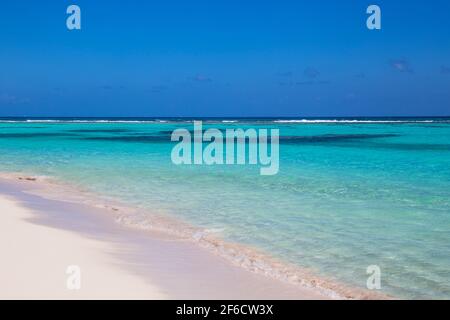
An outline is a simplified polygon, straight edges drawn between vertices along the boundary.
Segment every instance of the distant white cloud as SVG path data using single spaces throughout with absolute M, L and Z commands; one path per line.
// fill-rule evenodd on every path
M 316 69 L 312 67 L 309 67 L 304 70 L 304 76 L 310 79 L 316 79 L 320 74 L 320 72 Z
M 413 70 L 410 64 L 405 58 L 400 58 L 402 59 L 392 59 L 389 61 L 389 65 L 395 70 L 399 72 L 412 73 L 413 71 Z

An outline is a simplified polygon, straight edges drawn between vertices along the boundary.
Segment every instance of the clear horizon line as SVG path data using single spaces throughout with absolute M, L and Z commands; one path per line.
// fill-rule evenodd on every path
M 203 119 L 312 119 L 331 118 L 335 119 L 358 118 L 450 118 L 450 115 L 409 115 L 395 116 L 391 115 L 377 116 L 352 115 L 344 116 L 6 116 L 0 115 L 0 119 L 18 118 L 23 119 L 88 119 L 97 118 L 120 119 L 146 118 L 149 119 L 194 119 L 198 118 Z

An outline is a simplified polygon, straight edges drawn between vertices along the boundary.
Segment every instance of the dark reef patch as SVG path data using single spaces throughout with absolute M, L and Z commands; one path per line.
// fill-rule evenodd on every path
M 81 138 L 82 140 L 99 141 L 120 142 L 143 143 L 160 143 L 169 142 L 171 137 L 155 135 L 157 136 L 145 135 L 131 135 L 129 136 L 124 136 L 94 137 L 87 137 Z
M 69 130 L 66 132 L 81 133 L 120 133 L 129 132 L 132 130 L 126 129 L 72 129 L 74 130 Z
M 367 139 L 385 138 L 396 137 L 399 135 L 395 134 L 337 134 L 339 135 L 331 134 L 326 135 L 310 136 L 280 136 L 279 138 L 280 144 L 313 144 L 328 143 L 348 141 L 355 141 Z M 83 140 L 101 141 L 122 142 L 158 143 L 170 142 L 170 135 L 173 131 L 159 131 L 159 134 L 155 135 L 133 135 L 111 136 L 83 137 Z M 189 131 L 191 135 L 191 139 L 193 139 L 194 131 Z M 219 130 L 224 134 L 225 134 L 225 130 Z M 268 139 L 270 143 L 270 134 Z M 245 140 L 250 141 L 247 137 Z
M 398 137 L 398 134 L 324 134 L 326 135 L 306 136 L 280 136 L 280 143 L 293 144 L 321 143 L 325 143 L 347 141 L 353 141 L 369 139 L 385 138 Z
M 48 137 L 70 137 L 74 136 L 72 134 L 58 133 L 0 133 L 0 139 L 12 139 L 16 138 L 20 139 Z

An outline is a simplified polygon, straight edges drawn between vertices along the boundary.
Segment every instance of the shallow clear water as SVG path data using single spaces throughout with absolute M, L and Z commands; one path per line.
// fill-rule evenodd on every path
M 257 119 L 240 120 L 236 122 L 208 121 L 204 127 L 227 128 L 280 128 L 280 172 L 274 176 L 259 176 L 259 166 L 174 166 L 169 155 L 174 144 L 170 142 L 170 132 L 176 128 L 194 129 L 191 122 L 178 120 L 118 122 L 25 122 L 20 119 L 0 119 L 0 171 L 21 171 L 54 176 L 129 203 L 181 218 L 195 225 L 215 230 L 225 239 L 255 246 L 287 261 L 316 270 L 319 274 L 344 281 L 358 287 L 366 287 L 366 266 L 375 265 L 381 267 L 382 291 L 404 298 L 450 298 L 450 118 L 432 119 L 352 119 L 348 121 L 304 121 Z

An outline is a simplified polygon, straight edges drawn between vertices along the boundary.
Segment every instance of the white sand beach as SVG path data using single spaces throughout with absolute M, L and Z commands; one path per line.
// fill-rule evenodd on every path
M 33 218 L 33 213 L 28 209 L 22 206 L 9 197 L 0 196 L 0 210 L 1 214 L 0 233 L 0 250 L 2 257 L 2 262 L 0 266 L 0 299 L 7 299 L 144 299 L 160 299 L 166 297 L 157 287 L 135 275 L 126 271 L 118 266 L 118 262 L 107 253 L 113 249 L 111 243 L 85 238 L 75 233 L 35 224 L 29 221 Z M 79 290 L 69 290 L 66 282 L 71 274 L 66 274 L 67 268 L 72 265 L 79 266 L 81 271 L 80 275 L 81 285 Z
M 250 272 L 232 265 L 225 260 L 191 243 L 176 240 L 169 237 L 129 229 L 114 222 L 105 210 L 89 208 L 85 205 L 47 199 L 27 193 L 27 189 L 36 188 L 37 182 L 28 180 L 12 182 L 8 179 L 0 179 L 0 253 L 2 258 L 0 265 L 0 299 L 265 299 L 327 299 L 328 297 L 313 289 L 296 286 Z M 70 275 L 66 273 L 68 267 L 74 265 L 80 267 L 80 290 L 68 290 L 67 282 Z

